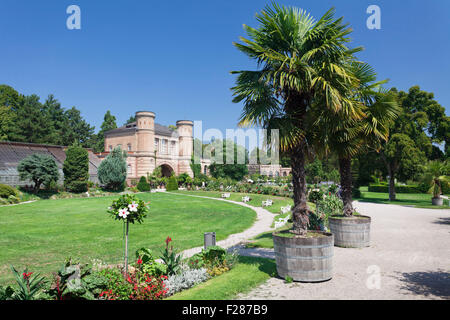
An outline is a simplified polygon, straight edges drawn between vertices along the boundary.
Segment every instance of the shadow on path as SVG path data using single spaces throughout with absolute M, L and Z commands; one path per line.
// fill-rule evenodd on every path
M 433 295 L 442 298 L 446 299 L 450 299 L 450 273 L 440 270 L 436 271 L 422 272 L 400 273 L 399 280 L 401 281 L 402 285 L 401 289 L 407 290 L 414 294 L 428 296 Z
M 432 223 L 446 225 L 450 225 L 450 217 L 442 217 L 444 218 L 439 218 Z

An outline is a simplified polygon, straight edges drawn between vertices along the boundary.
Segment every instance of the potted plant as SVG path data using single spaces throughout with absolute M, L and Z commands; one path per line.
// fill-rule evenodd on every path
M 447 161 L 443 162 L 437 160 L 429 162 L 425 167 L 425 171 L 422 179 L 425 184 L 429 186 L 428 192 L 433 194 L 432 205 L 443 206 L 443 198 L 439 197 L 441 196 L 443 187 L 446 186 L 448 187 L 450 179 L 449 178 L 450 167 Z
M 129 194 L 125 194 L 120 196 L 117 200 L 113 201 L 107 212 L 116 220 L 122 221 L 124 225 L 124 268 L 125 274 L 128 274 L 128 243 L 129 223 L 135 224 L 135 222 L 142 223 L 148 211 L 148 202 L 147 204 L 143 201 L 138 199 L 135 195 Z
M 288 156 L 291 162 L 294 206 L 292 210 L 293 229 L 273 234 L 274 247 L 278 274 L 284 278 L 289 277 L 296 281 L 313 282 L 325 281 L 332 278 L 332 261 L 334 246 L 334 236 L 330 233 L 319 231 L 308 231 L 309 216 L 314 213 L 307 207 L 305 162 L 307 157 L 311 152 L 311 139 L 318 128 L 315 123 L 325 109 L 331 112 L 342 111 L 349 118 L 357 118 L 360 105 L 347 98 L 355 83 L 347 80 L 354 78 L 346 64 L 352 57 L 355 50 L 346 47 L 351 29 L 342 23 L 342 19 L 334 19 L 334 9 L 329 10 L 322 18 L 316 21 L 306 12 L 297 8 L 280 6 L 273 3 L 255 16 L 261 25 L 257 29 L 244 25 L 250 39 L 241 38 L 242 42 L 234 45 L 258 64 L 258 70 L 232 72 L 237 75 L 233 102 L 243 103 L 244 107 L 240 122 L 241 127 L 256 125 L 266 129 L 278 129 L 280 150 Z M 267 143 L 274 144 L 273 136 L 268 136 Z

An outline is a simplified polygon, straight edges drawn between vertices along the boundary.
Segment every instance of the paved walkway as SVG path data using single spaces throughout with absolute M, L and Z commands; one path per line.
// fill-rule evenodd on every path
M 224 240 L 219 241 L 215 244 L 224 248 L 230 248 L 237 245 L 262 233 L 275 229 L 271 227 L 275 215 L 267 210 L 260 207 L 254 207 L 242 202 L 238 202 L 219 198 L 217 198 L 177 193 L 167 192 L 174 195 L 183 196 L 211 199 L 219 201 L 223 201 L 228 202 L 247 207 L 253 210 L 257 213 L 257 218 L 253 225 L 248 229 L 240 233 L 230 235 Z M 203 247 L 197 247 L 186 250 L 182 252 L 184 258 L 188 258 L 197 253 L 201 252 Z
M 271 278 L 266 283 L 246 294 L 238 296 L 238 299 L 298 299 L 302 300 L 313 299 L 450 299 L 450 209 L 422 209 L 403 206 L 355 202 L 355 206 L 360 213 L 372 216 L 371 231 L 371 247 L 362 249 L 340 248 L 334 247 L 334 276 L 330 281 L 319 283 L 285 283 L 283 279 Z M 245 255 L 267 257 L 274 258 L 273 250 L 263 249 L 245 249 L 241 248 L 240 252 Z

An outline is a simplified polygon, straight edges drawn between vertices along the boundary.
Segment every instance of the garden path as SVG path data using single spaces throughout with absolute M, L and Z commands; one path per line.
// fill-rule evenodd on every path
M 229 248 L 237 245 L 244 241 L 252 238 L 264 232 L 275 230 L 272 226 L 273 220 L 276 215 L 272 213 L 267 210 L 260 207 L 254 207 L 245 203 L 229 200 L 204 196 L 192 195 L 178 193 L 166 192 L 174 195 L 194 197 L 204 198 L 211 199 L 219 201 L 224 201 L 247 207 L 255 211 L 257 215 L 255 223 L 251 227 L 244 231 L 240 233 L 230 235 L 225 239 L 217 242 L 216 244 L 224 248 Z M 188 258 L 197 253 L 201 252 L 203 247 L 197 247 L 186 250 L 182 252 L 184 258 Z
M 425 209 L 394 205 L 367 203 L 359 203 L 355 201 L 354 205 L 358 212 L 372 217 L 371 230 L 371 247 L 359 249 L 334 247 L 334 275 L 332 279 L 326 282 L 318 283 L 286 283 L 283 279 L 271 278 L 264 284 L 254 289 L 250 293 L 238 295 L 237 299 L 261 300 L 268 299 L 296 299 L 300 300 L 317 299 L 450 299 L 450 209 Z M 273 249 L 246 249 L 240 246 L 240 254 L 258 257 L 274 258 Z

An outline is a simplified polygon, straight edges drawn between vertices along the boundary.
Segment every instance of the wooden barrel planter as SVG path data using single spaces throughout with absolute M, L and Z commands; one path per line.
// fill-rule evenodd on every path
M 287 231 L 281 232 L 273 233 L 274 248 L 278 275 L 283 278 L 290 277 L 295 281 L 304 282 L 320 282 L 328 280 L 332 278 L 333 267 L 332 260 L 334 249 L 334 239 L 332 233 L 320 232 L 310 232 L 318 235 L 311 237 L 295 237 Z
M 371 218 L 367 216 L 357 215 L 359 216 L 347 217 L 342 217 L 332 216 L 328 218 L 329 223 L 329 227 L 331 232 L 334 236 L 334 242 L 335 246 L 342 247 L 351 248 L 355 248 L 370 247 L 370 228 Z
M 443 205 L 443 198 L 437 197 L 435 198 L 434 196 L 432 199 L 432 205 L 441 206 Z

